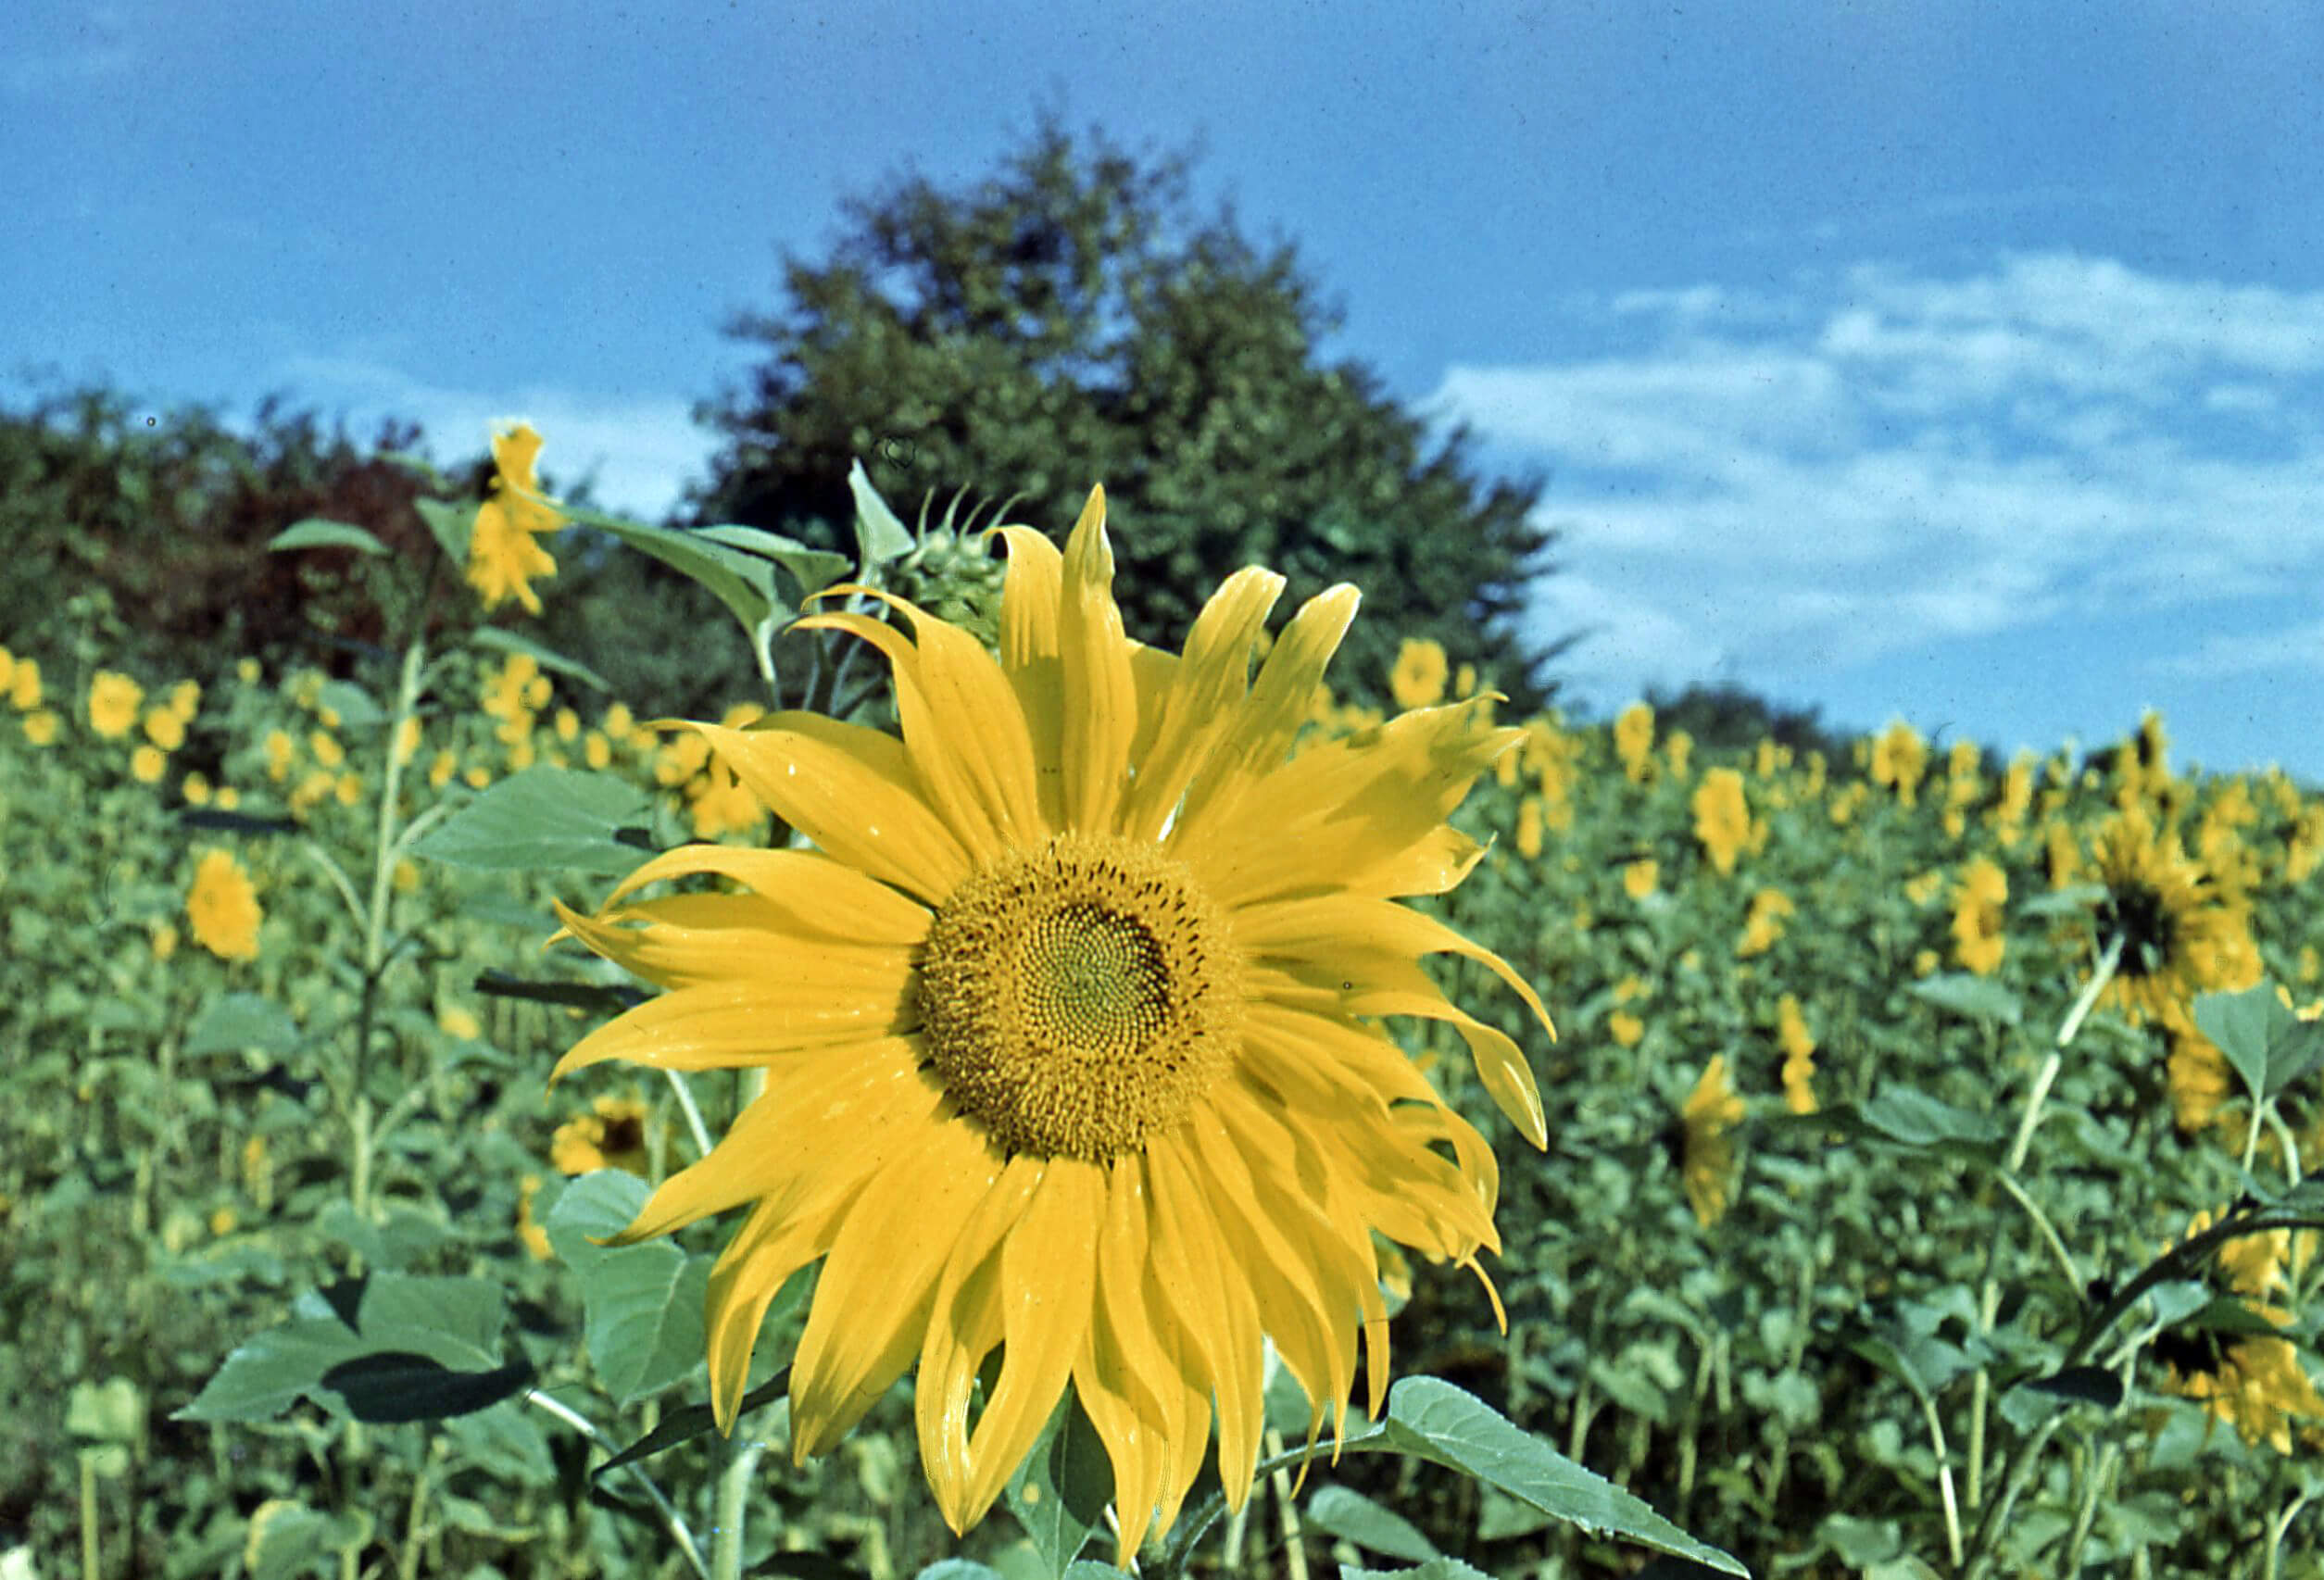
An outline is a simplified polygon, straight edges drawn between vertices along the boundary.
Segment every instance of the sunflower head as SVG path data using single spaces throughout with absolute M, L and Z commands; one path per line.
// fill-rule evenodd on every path
M 1174 1521 L 1217 1430 L 1219 1473 L 1234 1506 L 1248 1495 L 1262 1423 L 1262 1338 L 1338 1432 L 1361 1358 L 1375 1411 L 1386 1387 L 1387 1319 L 1376 1237 L 1468 1267 L 1497 1246 L 1492 1153 L 1380 1027 L 1385 1016 L 1445 1022 L 1468 1045 L 1486 1089 L 1537 1147 L 1547 1139 L 1538 1091 L 1516 1042 L 1446 999 L 1417 962 L 1448 952 L 1487 966 L 1548 1026 L 1538 997 L 1502 959 L 1399 900 L 1451 890 L 1484 855 L 1446 820 L 1476 779 L 1524 738 L 1489 723 L 1490 696 L 1428 708 L 1292 752 L 1357 602 L 1353 588 L 1326 590 L 1262 643 L 1283 578 L 1255 567 L 1232 576 L 1200 612 L 1180 655 L 1128 642 L 1114 599 L 1101 494 L 1095 494 L 1062 553 L 1031 529 L 1008 526 L 996 655 L 975 635 L 903 599 L 861 587 L 832 590 L 862 602 L 798 622 L 861 639 L 891 666 L 899 736 L 803 711 L 691 728 L 701 747 L 812 848 L 689 845 L 647 862 L 593 917 L 559 909 L 574 938 L 667 990 L 583 1039 L 559 1072 L 615 1058 L 676 1070 L 760 1069 L 766 1086 L 707 1158 L 662 1184 L 622 1237 L 637 1240 L 735 1207 L 749 1210 L 711 1274 L 707 1316 L 713 1409 L 731 1426 L 763 1312 L 792 1273 L 823 1263 L 790 1377 L 797 1453 L 833 1446 L 909 1368 L 927 1479 L 956 1531 L 982 1517 L 1070 1386 L 1112 1455 L 1124 1555 Z M 658 881 L 714 877 L 718 891 L 637 897 Z
M 2256 983 L 2260 966 L 2244 909 L 2222 895 L 2205 868 L 2188 859 L 2176 835 L 2158 831 L 2142 808 L 2132 807 L 2109 821 L 2097 838 L 2096 866 L 2105 891 L 2095 914 L 2101 947 L 2118 938 L 2120 946 L 2115 976 L 2102 998 L 2135 1019 L 2151 1019 L 2173 1028 L 2188 1022 L 2194 996 L 2209 990 L 2240 990 Z

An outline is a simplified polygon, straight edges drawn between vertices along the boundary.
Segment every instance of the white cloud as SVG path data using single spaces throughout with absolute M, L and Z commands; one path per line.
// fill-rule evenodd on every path
M 1539 614 L 1550 633 L 1595 627 L 1566 670 L 1594 701 L 1721 672 L 1778 688 L 1888 655 L 2066 621 L 2279 595 L 2291 585 L 2324 585 L 2324 294 L 2146 275 L 2112 260 L 2043 254 L 2004 257 L 1978 274 L 1946 279 L 1873 263 L 1799 281 L 1787 296 L 1716 285 L 1618 295 L 1575 316 L 1619 338 L 1592 356 L 1522 367 L 1454 366 L 1431 404 L 1492 445 L 1545 464 L 1554 483 L 1541 514 L 1564 533 Z M 2203 649 L 2202 672 L 2279 662 L 2278 637 Z
M 277 381 L 298 389 L 300 400 L 344 411 L 358 423 L 393 417 L 420 421 L 438 458 L 476 454 L 485 446 L 495 422 L 528 420 L 545 438 L 540 467 L 565 489 L 586 478 L 600 507 L 656 521 L 676 505 L 685 484 L 701 478 L 714 444 L 710 435 L 693 422 L 686 401 L 669 396 L 634 397 L 538 387 L 483 392 L 441 387 L 412 377 L 385 363 L 362 358 L 300 357 L 283 365 Z
M 2210 634 L 2191 652 L 2153 659 L 2144 666 L 2150 672 L 2217 680 L 2234 678 L 2271 671 L 2305 671 L 2311 679 L 2324 679 L 2324 619 L 2262 632 Z

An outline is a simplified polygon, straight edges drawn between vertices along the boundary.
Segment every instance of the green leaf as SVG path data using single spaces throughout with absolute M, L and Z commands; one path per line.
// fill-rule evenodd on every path
M 844 555 L 812 548 L 793 538 L 759 528 L 735 524 L 720 524 L 693 529 L 696 534 L 777 564 L 791 577 L 802 601 L 846 575 L 851 567 Z
M 457 567 L 465 569 L 479 506 L 477 502 L 458 503 L 421 495 L 413 501 L 414 506 L 446 557 Z
M 1069 1389 L 1033 1448 L 1011 1477 L 1005 1491 L 1010 1510 L 1025 1530 L 1049 1574 L 1062 1574 L 1102 1524 L 1114 1490 L 1109 1451 L 1079 1404 L 1077 1394 Z
M 194 1401 L 176 1414 L 179 1419 L 253 1421 L 275 1416 L 303 1396 L 334 1413 L 380 1422 L 422 1420 L 486 1408 L 527 1386 L 533 1369 L 521 1358 L 503 1366 L 497 1350 L 503 1314 L 501 1288 L 481 1279 L 383 1273 L 300 1297 L 290 1320 L 238 1347 Z
M 1301 1516 L 1305 1524 L 1388 1557 L 1423 1561 L 1442 1556 L 1419 1529 L 1392 1511 L 1350 1488 L 1329 1485 L 1317 1490 L 1309 1499 Z
M 2266 984 L 2236 994 L 2208 993 L 2198 997 L 2193 1007 L 2197 1028 L 2219 1047 L 2251 1096 L 2257 1097 L 2267 1095 L 2271 1050 L 2285 1028 L 2300 1024 Z
M 359 526 L 320 518 L 306 518 L 283 530 L 269 542 L 269 550 L 276 552 L 320 547 L 343 547 L 379 557 L 387 557 L 391 551 L 373 533 Z
M 256 994 L 229 993 L 211 999 L 196 1016 L 182 1052 L 189 1058 L 255 1048 L 274 1055 L 287 1055 L 300 1047 L 300 1032 L 287 1010 L 272 1000 Z
M 1991 978 L 1969 973 L 1947 973 L 1914 983 L 1910 990 L 1914 995 L 1962 1017 L 2016 1027 L 2022 1019 L 2022 1005 L 2016 994 Z
M 474 645 L 509 654 L 523 654 L 534 659 L 542 669 L 569 676 L 601 694 L 609 693 L 612 689 L 609 682 L 586 666 L 570 658 L 516 632 L 498 627 L 485 626 L 473 631 L 471 639 Z
M 325 682 L 318 690 L 315 703 L 319 711 L 326 711 L 336 718 L 340 726 L 358 730 L 378 727 L 386 721 L 386 713 L 367 690 L 353 682 L 333 678 Z
M 709 1405 L 690 1405 L 665 1411 L 660 1423 L 647 1435 L 595 1468 L 592 1474 L 597 1477 L 716 1430 L 714 1412 Z M 737 1405 L 737 1419 L 773 1402 L 779 1407 L 775 1423 L 765 1430 L 766 1436 L 778 1436 L 787 1425 L 789 1367 L 782 1368 L 763 1385 L 744 1394 Z
M 2044 918 L 2084 913 L 2090 910 L 2108 896 L 2104 884 L 2080 884 L 2040 895 L 2013 907 L 2019 917 Z
M 1401 1380 L 1391 1392 L 1385 1419 L 1377 1430 L 1346 1441 L 1348 1450 L 1401 1452 L 1450 1467 L 1562 1520 L 1701 1562 L 1727 1574 L 1747 1575 L 1749 1572 L 1731 1556 L 1694 1540 L 1634 1497 L 1526 1433 L 1472 1396 L 1438 1379 L 1416 1375 Z
M 776 625 L 791 612 L 775 589 L 773 562 L 697 532 L 652 526 L 579 508 L 564 508 L 567 519 L 608 532 L 630 546 L 661 561 L 703 586 L 727 607 L 744 629 L 755 651 L 763 651 Z
M 1853 1133 L 1903 1147 L 1936 1151 L 1991 1165 L 1997 1158 L 2002 1127 L 1990 1116 L 1956 1108 L 1910 1087 L 1890 1086 L 1870 1101 L 1837 1107 L 1817 1117 Z
M 368 1515 L 359 1511 L 345 1515 L 332 1515 L 282 1499 L 267 1499 L 253 1512 L 245 1549 L 245 1573 L 254 1580 L 283 1580 L 335 1572 L 340 1566 L 322 1561 L 335 1555 L 356 1551 L 370 1540 L 373 1526 Z
M 2126 1391 L 2119 1374 L 2102 1367 L 2075 1366 L 2047 1376 L 2029 1379 L 2004 1393 L 1999 1404 L 2003 1415 L 2020 1432 L 2030 1432 L 2050 1415 L 2075 1403 L 2091 1403 L 2109 1411 L 2120 1404 Z
M 1396 1570 L 1369 1570 L 1351 1565 L 1341 1565 L 1338 1580 L 1490 1580 L 1489 1576 L 1456 1559 L 1438 1555 L 1413 1567 Z
M 705 1355 L 704 1310 L 709 1259 L 689 1256 L 665 1238 L 615 1249 L 593 1242 L 614 1235 L 633 1221 L 651 1192 L 644 1181 L 623 1171 L 601 1169 L 569 1185 L 544 1225 L 558 1254 L 573 1269 L 584 1300 L 586 1341 L 592 1361 L 608 1389 L 623 1405 L 660 1392 L 701 1367 Z
M 908 554 L 915 545 L 911 533 L 885 502 L 872 483 L 859 458 L 852 462 L 848 483 L 856 506 L 855 526 L 863 571 L 868 574 L 871 569 Z
M 486 870 L 569 870 L 606 876 L 624 876 L 654 853 L 644 841 L 648 805 L 644 792 L 616 776 L 537 765 L 496 783 L 411 846 L 412 854 L 457 866 Z

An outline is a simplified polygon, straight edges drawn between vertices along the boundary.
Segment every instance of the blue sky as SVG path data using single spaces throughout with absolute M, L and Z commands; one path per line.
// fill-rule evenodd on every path
M 99 377 L 156 406 L 197 399 L 241 410 L 275 390 L 350 418 L 416 416 L 446 454 L 472 451 L 492 417 L 528 414 L 549 434 L 552 470 L 596 473 L 602 498 L 658 513 L 710 448 L 686 413 L 747 365 L 718 328 L 735 310 L 771 307 L 779 252 L 816 253 L 836 233 L 839 203 L 909 165 L 942 182 L 979 178 L 1050 107 L 1135 146 L 1200 146 L 1199 195 L 1232 199 L 1247 229 L 1290 237 L 1346 320 L 1328 351 L 1371 363 L 1416 410 L 1471 424 L 1492 465 L 1548 472 L 1542 516 L 1565 534 L 1538 603 L 1544 632 L 1590 631 L 1566 665 L 1575 701 L 1611 708 L 1650 685 L 1729 678 L 1858 727 L 1896 717 L 2002 747 L 2104 743 L 2161 707 L 2183 762 L 2324 767 L 2324 19 L 2307 4 L 1452 5 L 601 5 L 203 6 L 16 0 L 0 22 L 1 390 Z

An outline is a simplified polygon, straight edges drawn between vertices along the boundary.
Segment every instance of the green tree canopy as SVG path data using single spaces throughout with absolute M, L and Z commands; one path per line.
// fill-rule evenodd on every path
M 1333 676 L 1341 694 L 1381 696 L 1401 638 L 1425 635 L 1527 707 L 1547 697 L 1546 647 L 1526 645 L 1515 621 L 1551 535 L 1530 520 L 1541 484 L 1480 479 L 1464 431 L 1436 438 L 1360 363 L 1322 361 L 1317 343 L 1336 326 L 1289 244 L 1254 245 L 1227 211 L 1194 218 L 1184 157 L 1141 161 L 1094 134 L 1083 144 L 1049 122 L 993 176 L 958 192 L 913 176 L 847 208 L 847 229 L 824 259 L 785 258 L 782 312 L 740 316 L 728 332 L 763 352 L 744 383 L 699 410 L 726 438 L 689 508 L 695 520 L 770 526 L 835 548 L 850 510 L 845 479 L 859 456 L 881 493 L 905 509 L 926 497 L 1015 498 L 1010 515 L 1062 534 L 1094 482 L 1106 485 L 1122 571 L 1116 586 L 1133 635 L 1175 644 L 1218 576 L 1254 560 L 1285 572 L 1294 599 L 1350 580 L 1369 600 Z

